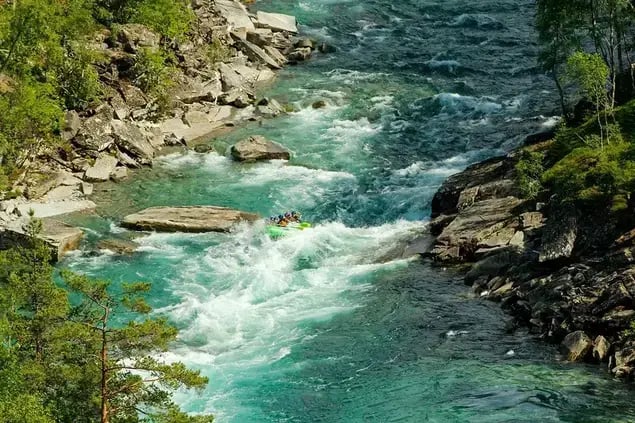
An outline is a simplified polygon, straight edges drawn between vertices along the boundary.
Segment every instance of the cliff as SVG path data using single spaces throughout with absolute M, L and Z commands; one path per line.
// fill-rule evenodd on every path
M 635 310 L 635 229 L 625 229 L 616 224 L 606 209 L 584 210 L 558 203 L 547 191 L 545 203 L 521 198 L 515 167 L 519 160 L 519 150 L 505 156 L 493 158 L 474 165 L 448 179 L 435 195 L 432 205 L 432 219 L 430 229 L 436 240 L 425 255 L 440 263 L 469 264 L 465 280 L 476 296 L 500 302 L 502 307 L 513 316 L 516 325 L 528 327 L 530 332 L 550 342 L 559 343 L 565 359 L 601 363 L 615 376 L 632 379 L 635 372 L 635 338 L 632 327 Z M 544 143 L 529 147 L 535 151 L 546 148 Z

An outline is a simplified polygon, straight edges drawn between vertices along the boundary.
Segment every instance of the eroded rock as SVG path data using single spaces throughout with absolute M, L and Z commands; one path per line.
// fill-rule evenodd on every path
M 290 152 L 280 145 L 261 136 L 252 136 L 233 145 L 230 151 L 233 158 L 238 161 L 247 161 L 270 160 L 281 159 L 286 160 L 290 160 Z
M 135 230 L 166 232 L 228 232 L 235 224 L 245 221 L 254 221 L 259 219 L 259 215 L 222 207 L 206 206 L 196 206 L 194 207 L 153 207 L 125 217 L 122 223 L 124 227 Z

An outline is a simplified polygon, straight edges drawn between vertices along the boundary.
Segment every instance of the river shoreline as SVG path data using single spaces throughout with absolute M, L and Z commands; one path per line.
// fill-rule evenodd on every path
M 57 217 L 71 213 L 93 213 L 97 206 L 90 199 L 96 184 L 127 179 L 139 168 L 150 166 L 155 158 L 183 148 L 199 150 L 211 148 L 208 144 L 214 137 L 232 130 L 243 122 L 274 118 L 286 111 L 275 99 L 261 98 L 258 94 L 275 80 L 275 72 L 288 64 L 308 60 L 314 50 L 318 50 L 317 42 L 299 36 L 295 17 L 273 13 L 252 13 L 236 0 L 196 2 L 194 9 L 197 22 L 189 40 L 176 44 L 174 53 L 180 60 L 178 72 L 174 77 L 176 84 L 171 90 L 172 100 L 167 113 L 157 116 L 158 100 L 143 92 L 124 78 L 104 87 L 105 100 L 91 110 L 81 112 L 67 111 L 61 135 L 70 145 L 66 150 L 40 151 L 31 166 L 32 171 L 23 175 L 14 186 L 15 198 L 0 202 L 0 248 L 7 248 L 25 241 L 23 227 L 31 212 L 46 223 L 41 236 L 50 246 L 55 259 L 60 259 L 69 251 L 79 246 L 83 231 L 62 223 Z M 102 31 L 94 48 L 112 61 L 114 67 L 126 65 L 140 50 L 158 48 L 160 37 L 141 25 L 131 24 L 121 28 L 117 39 Z M 230 56 L 215 64 L 198 56 L 198 50 L 205 49 L 205 39 L 214 39 L 213 48 Z M 323 44 L 318 48 L 325 53 L 331 48 Z

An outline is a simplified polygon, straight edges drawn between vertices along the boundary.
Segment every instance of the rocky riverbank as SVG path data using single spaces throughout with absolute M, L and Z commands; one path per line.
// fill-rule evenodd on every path
M 523 326 L 547 341 L 560 344 L 564 359 L 600 363 L 615 376 L 632 379 L 635 374 L 635 338 L 631 325 L 635 316 L 635 229 L 625 230 L 618 228 L 603 209 L 583 214 L 571 207 L 558 206 L 555 197 L 546 203 L 521 198 L 514 165 L 519 161 L 519 152 L 513 152 L 506 156 L 493 158 L 474 165 L 448 179 L 434 196 L 430 229 L 435 239 L 424 255 L 439 263 L 469 265 L 465 280 L 476 296 L 499 302 L 514 317 L 515 327 Z M 538 143 L 529 148 L 539 151 L 545 145 Z
M 73 235 L 74 242 L 67 242 L 69 228 L 59 230 L 63 225 L 51 218 L 61 214 L 94 210 L 95 204 L 89 200 L 94 184 L 111 180 L 118 181 L 128 178 L 129 170 L 152 165 L 153 158 L 165 146 L 183 145 L 191 147 L 210 138 L 213 133 L 246 120 L 255 120 L 274 117 L 284 112 L 284 107 L 274 99 L 256 97 L 257 90 L 275 78 L 275 71 L 286 65 L 309 59 L 314 50 L 326 52 L 331 48 L 305 38 L 299 38 L 296 17 L 273 13 L 250 13 L 243 4 L 235 0 L 203 0 L 192 2 L 196 22 L 186 40 L 172 43 L 169 47 L 176 63 L 167 101 L 144 92 L 132 83 L 129 74 L 141 51 L 165 48 L 165 40 L 145 26 L 137 24 L 121 25 L 116 34 L 106 30 L 99 31 L 91 42 L 90 49 L 106 59 L 100 69 L 100 78 L 104 85 L 103 102 L 83 111 L 68 110 L 61 130 L 62 146 L 55 150 L 40 151 L 31 161 L 30 170 L 19 178 L 13 191 L 19 194 L 14 198 L 0 202 L 0 247 L 12 246 L 21 234 L 21 228 L 31 210 L 37 218 L 47 219 L 43 235 L 55 251 L 54 257 L 61 257 L 66 250 L 77 245 L 77 230 Z M 258 156 L 266 158 L 266 150 Z M 279 156 L 284 150 L 276 147 Z

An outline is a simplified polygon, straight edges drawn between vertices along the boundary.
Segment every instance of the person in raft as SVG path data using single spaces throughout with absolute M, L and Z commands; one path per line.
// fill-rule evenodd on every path
M 283 215 L 269 217 L 269 224 L 278 226 L 285 227 L 290 223 L 294 222 L 301 223 L 301 214 L 294 211 L 290 211 L 292 212 L 287 212 Z

